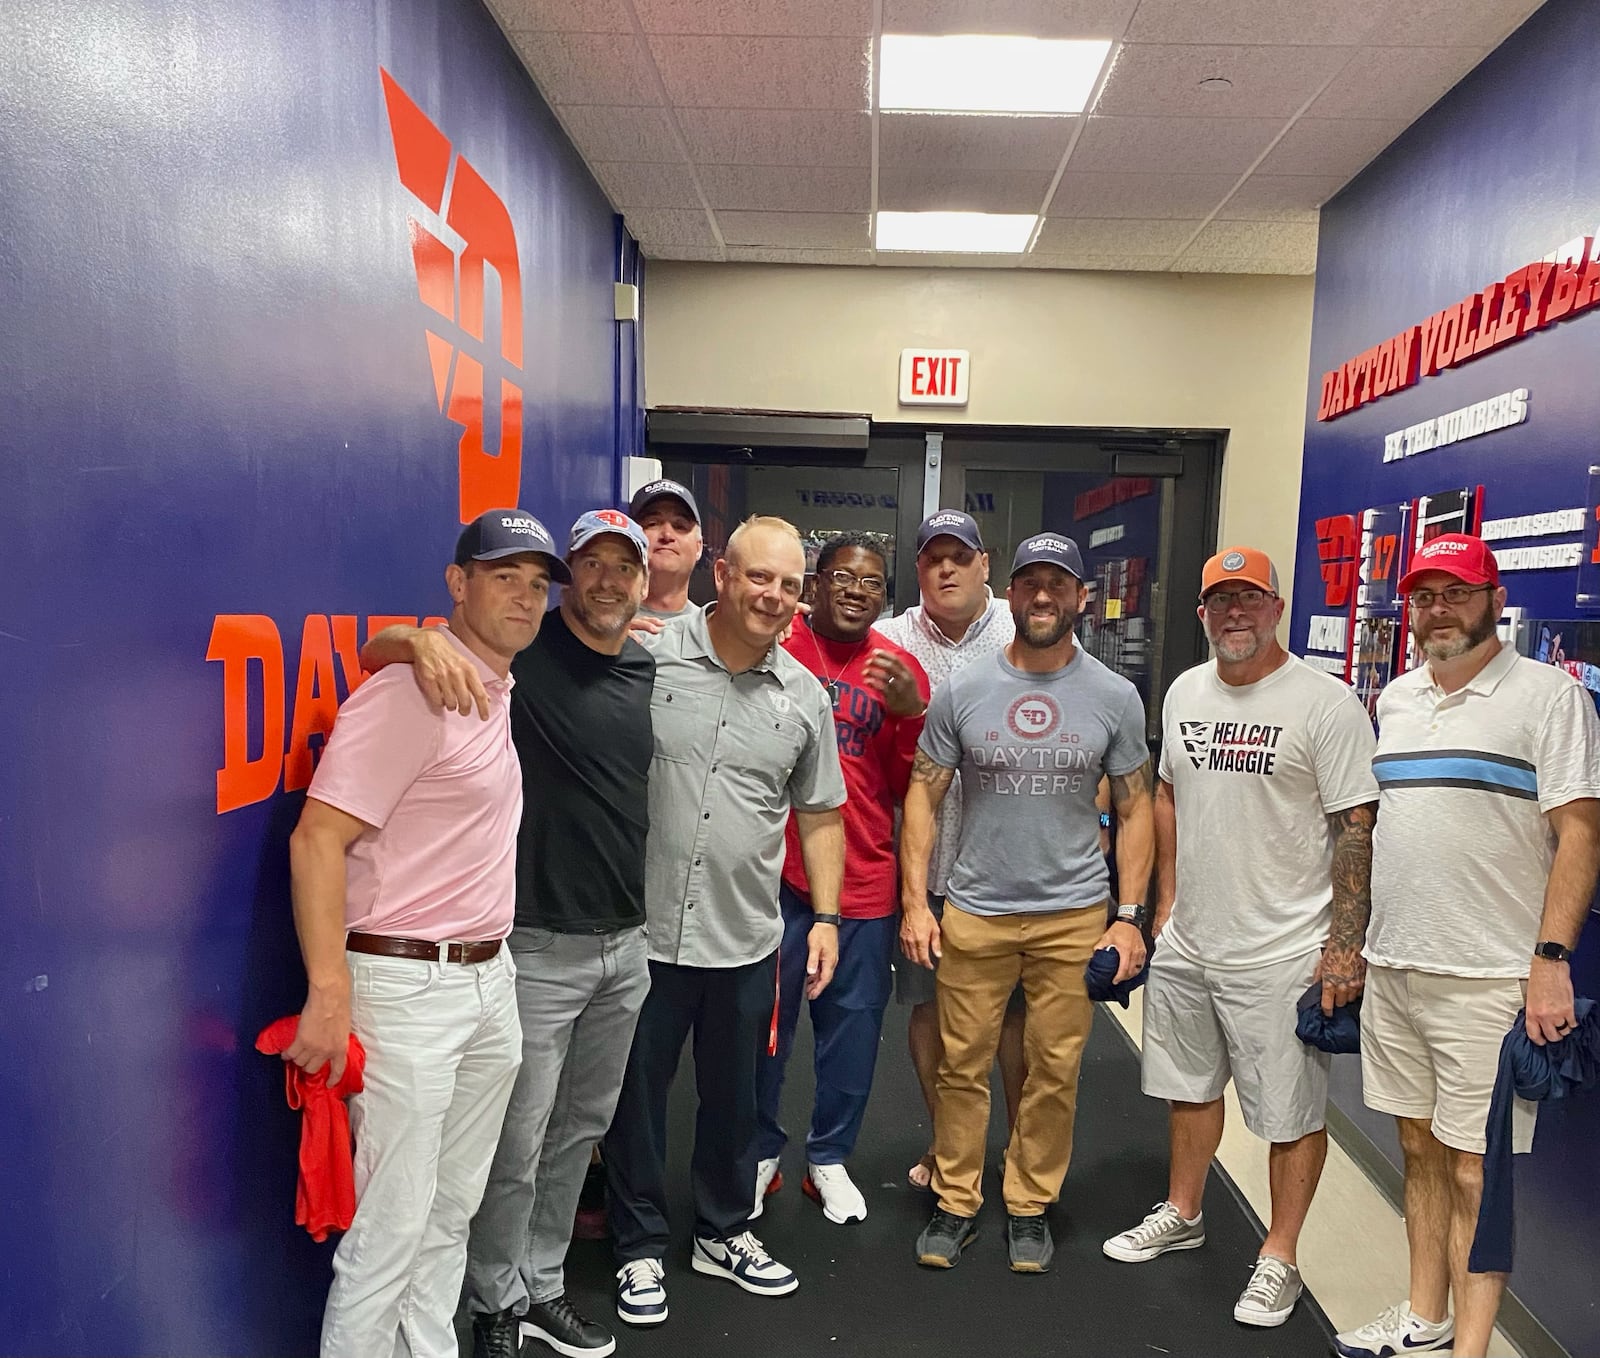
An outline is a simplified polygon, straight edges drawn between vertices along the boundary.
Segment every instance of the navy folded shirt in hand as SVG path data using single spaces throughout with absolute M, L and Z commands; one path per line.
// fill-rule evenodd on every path
M 1331 1017 L 1321 1010 L 1322 982 L 1314 982 L 1297 1002 L 1296 1034 L 1302 1042 L 1332 1054 L 1358 1053 L 1360 1049 L 1360 997 L 1349 1004 L 1335 1007 Z
M 1129 998 L 1134 990 L 1145 983 L 1148 975 L 1148 959 L 1136 976 L 1119 983 L 1113 982 L 1120 965 L 1120 958 L 1116 948 L 1108 947 L 1096 950 L 1086 968 L 1085 977 L 1088 994 L 1091 1000 L 1105 1002 L 1114 1000 L 1124 1008 L 1129 1006 Z

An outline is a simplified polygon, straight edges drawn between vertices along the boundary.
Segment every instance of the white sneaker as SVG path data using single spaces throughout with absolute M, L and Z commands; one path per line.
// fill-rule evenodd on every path
M 628 1262 L 617 1272 L 618 1286 L 616 1308 L 619 1318 L 632 1325 L 643 1326 L 663 1323 L 668 1317 L 667 1297 L 664 1282 L 664 1265 L 660 1259 L 642 1259 Z
M 864 1220 L 867 1213 L 864 1197 L 853 1182 L 842 1164 L 823 1164 L 809 1163 L 807 1176 L 802 1184 L 802 1192 L 822 1206 L 826 1219 L 839 1224 Z
M 720 1239 L 695 1237 L 690 1265 L 695 1272 L 726 1278 L 748 1292 L 759 1295 L 776 1296 L 792 1293 L 798 1288 L 798 1280 L 792 1271 L 771 1257 L 753 1233 L 747 1231 L 737 1236 Z
M 759 1160 L 758 1166 L 753 1207 L 750 1216 L 751 1220 L 759 1218 L 764 1212 L 765 1199 L 780 1190 L 784 1184 L 778 1157 Z
M 1203 1213 L 1192 1221 L 1186 1220 L 1172 1203 L 1164 1201 L 1155 1206 L 1139 1225 L 1106 1240 L 1102 1247 L 1105 1256 L 1125 1262 L 1147 1262 L 1167 1252 L 1198 1248 L 1206 1242 Z
M 1303 1284 L 1297 1267 L 1275 1257 L 1262 1255 L 1255 1260 L 1250 1279 L 1234 1308 L 1234 1319 L 1240 1323 L 1260 1327 L 1276 1327 L 1286 1322 L 1292 1313 L 1303 1291 Z
M 1388 1308 L 1372 1321 L 1353 1330 L 1335 1335 L 1334 1350 L 1345 1358 L 1392 1358 L 1396 1355 L 1437 1350 L 1453 1344 L 1453 1320 L 1448 1316 L 1439 1323 L 1429 1322 L 1414 1314 L 1408 1301 Z

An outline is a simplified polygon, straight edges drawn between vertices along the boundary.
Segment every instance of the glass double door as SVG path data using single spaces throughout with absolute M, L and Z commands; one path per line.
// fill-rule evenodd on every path
M 977 519 L 989 552 L 991 589 L 1003 596 L 1017 546 L 1043 529 L 1074 538 L 1083 553 L 1091 593 L 1077 632 L 1084 648 L 1137 685 L 1155 738 L 1161 699 L 1171 678 L 1205 654 L 1193 603 L 1201 563 L 1214 547 L 1219 454 L 1215 437 L 1174 435 L 1151 438 L 951 429 L 941 434 L 875 427 L 865 451 L 846 454 L 797 448 L 660 450 L 664 473 L 691 486 L 701 507 L 706 550 L 690 592 L 700 602 L 712 597 L 711 562 L 724 550 L 729 532 L 749 514 L 770 514 L 794 522 L 806 544 L 808 572 L 826 540 L 843 532 L 866 532 L 882 547 L 889 567 L 888 613 L 897 613 L 918 601 L 914 536 L 922 517 L 937 508 L 963 508 Z

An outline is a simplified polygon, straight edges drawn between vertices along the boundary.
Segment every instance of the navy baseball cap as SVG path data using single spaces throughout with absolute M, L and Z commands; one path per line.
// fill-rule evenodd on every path
M 1031 564 L 1047 563 L 1061 567 L 1081 582 L 1085 579 L 1085 571 L 1078 545 L 1071 539 L 1053 532 L 1038 534 L 1023 541 L 1016 551 L 1011 569 L 1012 577 Z
M 635 549 L 642 563 L 648 561 L 649 545 L 643 531 L 631 518 L 617 510 L 603 509 L 586 512 L 575 521 L 570 532 L 567 554 L 569 558 L 594 539 L 605 534 L 614 534 L 624 538 Z
M 977 521 L 970 515 L 959 510 L 942 509 L 925 518 L 918 529 L 916 544 L 918 554 L 935 538 L 947 535 L 955 538 L 973 550 L 981 552 L 985 550 Z
M 634 494 L 629 505 L 629 514 L 636 520 L 648 504 L 657 498 L 670 497 L 679 500 L 687 509 L 697 526 L 702 522 L 697 503 L 691 491 L 679 482 L 669 479 L 658 479 L 647 484 Z
M 468 560 L 490 561 L 518 554 L 531 553 L 545 558 L 553 580 L 562 584 L 571 584 L 570 571 L 558 552 L 553 538 L 539 520 L 522 510 L 513 508 L 487 511 L 467 525 L 458 537 L 454 559 L 456 565 L 464 566 Z

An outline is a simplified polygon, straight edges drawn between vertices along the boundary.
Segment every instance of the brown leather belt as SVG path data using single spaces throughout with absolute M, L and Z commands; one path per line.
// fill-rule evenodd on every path
M 395 937 L 358 932 L 349 932 L 346 941 L 347 950 L 367 954 L 430 961 L 477 964 L 490 960 L 500 952 L 504 940 L 473 942 L 443 941 L 439 942 Z

